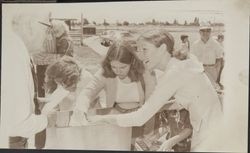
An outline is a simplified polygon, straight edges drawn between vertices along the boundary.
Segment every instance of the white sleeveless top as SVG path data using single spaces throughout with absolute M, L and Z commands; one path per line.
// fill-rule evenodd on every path
M 139 90 L 138 87 L 137 82 L 128 83 L 124 83 L 117 77 L 116 76 L 117 82 L 117 87 L 116 102 L 119 103 L 123 103 L 138 102 L 140 101 L 139 96 L 140 98 L 139 94 Z

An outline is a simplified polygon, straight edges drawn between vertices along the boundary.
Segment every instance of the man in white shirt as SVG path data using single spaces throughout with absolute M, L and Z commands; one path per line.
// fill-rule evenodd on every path
M 1 112 L 1 140 L 0 142 L 2 147 L 7 147 L 11 148 L 20 149 L 28 148 L 28 139 L 34 137 L 35 134 L 43 130 L 47 127 L 48 123 L 47 114 L 42 114 L 38 115 L 34 113 L 37 109 L 36 92 L 36 85 L 35 70 L 30 56 L 28 51 L 39 51 L 36 49 L 41 47 L 34 44 L 42 44 L 41 34 L 33 26 L 37 24 L 33 24 L 35 16 L 26 18 L 24 14 L 17 17 L 12 20 L 13 17 L 6 12 L 3 15 L 3 37 L 2 42 L 3 46 L 2 51 L 2 70 L 1 72 L 2 76 L 1 80 L 2 84 L 1 89 L 1 105 L 2 103 Z M 9 144 L 7 144 L 8 139 L 9 137 Z M 5 11 L 8 9 L 4 9 Z
M 199 31 L 200 35 L 200 39 L 194 42 L 192 46 L 191 47 L 191 51 L 198 59 L 203 65 L 206 73 L 210 80 L 216 88 L 217 84 L 217 80 L 219 76 L 219 67 L 221 67 L 222 60 L 223 56 L 223 49 L 218 42 L 211 38 L 211 33 L 212 29 L 209 25 L 203 24 L 202 26 L 201 24 Z

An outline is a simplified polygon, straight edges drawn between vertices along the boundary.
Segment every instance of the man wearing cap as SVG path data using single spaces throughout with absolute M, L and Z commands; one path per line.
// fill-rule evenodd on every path
M 205 72 L 212 83 L 217 89 L 217 80 L 219 76 L 218 68 L 222 62 L 221 63 L 223 56 L 223 49 L 220 45 L 220 44 L 210 37 L 211 35 L 212 27 L 209 26 L 211 25 L 206 24 L 202 24 L 199 29 L 200 37 L 200 39 L 194 42 L 192 46 L 191 47 L 191 53 L 192 53 L 197 56 L 198 60 L 203 63 L 204 68 Z

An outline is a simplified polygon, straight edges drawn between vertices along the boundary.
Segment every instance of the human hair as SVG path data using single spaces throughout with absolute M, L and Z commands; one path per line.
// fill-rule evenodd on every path
M 62 31 L 62 35 L 60 36 L 64 35 L 68 35 L 69 31 L 68 26 L 64 23 L 66 22 L 55 20 L 54 20 L 50 23 L 52 23 L 52 27 L 53 29 L 57 29 L 61 31 Z
M 144 66 L 143 62 L 139 59 L 135 53 L 136 49 L 136 47 L 134 47 L 135 41 L 131 41 L 119 40 L 121 41 L 114 42 L 110 47 L 103 62 L 102 61 L 103 72 L 103 76 L 107 78 L 115 78 L 116 76 L 111 67 L 111 61 L 115 61 L 114 60 L 118 61 L 122 63 L 131 65 L 128 73 L 128 77 L 130 78 L 132 82 L 137 81 L 138 81 L 141 79 L 145 69 Z
M 167 52 L 169 52 L 171 56 L 173 55 L 174 45 L 174 39 L 172 35 L 167 31 L 163 29 L 154 29 L 156 30 L 151 30 L 146 32 L 139 36 L 138 40 L 144 40 L 155 45 L 157 48 L 161 46 L 163 44 L 165 44 L 167 48 Z
M 182 41 L 183 43 L 184 39 L 188 38 L 188 35 L 181 35 L 180 38 Z
M 54 91 L 56 87 L 56 83 L 58 83 L 64 86 L 66 90 L 72 86 L 77 84 L 80 79 L 81 71 L 81 70 L 78 64 L 72 57 L 66 56 L 65 56 L 51 64 L 47 67 L 45 74 L 45 84 L 46 90 L 50 93 Z
M 217 37 L 217 39 L 224 39 L 224 35 L 223 34 L 219 34 Z

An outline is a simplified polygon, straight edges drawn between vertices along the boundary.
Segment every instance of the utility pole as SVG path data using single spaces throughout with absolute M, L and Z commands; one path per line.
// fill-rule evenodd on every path
M 82 47 L 83 45 L 83 14 L 81 12 L 81 19 L 80 32 L 81 32 L 80 39 L 81 43 L 80 43 Z

